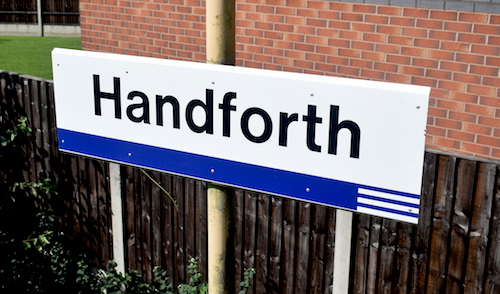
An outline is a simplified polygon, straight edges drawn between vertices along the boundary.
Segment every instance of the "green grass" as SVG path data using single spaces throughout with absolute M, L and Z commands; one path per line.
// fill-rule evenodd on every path
M 51 50 L 56 47 L 75 49 L 81 49 L 81 38 L 39 37 L 22 37 L 0 36 L 0 70 L 2 70 L 35 76 L 47 79 L 52 79 Z

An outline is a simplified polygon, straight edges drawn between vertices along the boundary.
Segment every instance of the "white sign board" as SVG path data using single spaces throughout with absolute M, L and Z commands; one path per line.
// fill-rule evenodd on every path
M 59 147 L 63 151 L 215 182 L 404 221 L 416 223 L 418 219 L 429 89 L 425 87 L 217 65 L 61 49 L 52 51 Z

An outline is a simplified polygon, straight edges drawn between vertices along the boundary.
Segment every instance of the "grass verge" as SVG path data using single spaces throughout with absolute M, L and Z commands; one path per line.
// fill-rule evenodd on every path
M 66 38 L 58 37 L 22 37 L 0 36 L 0 70 L 2 70 L 35 76 L 47 79 L 52 79 L 51 50 L 56 47 L 74 49 L 81 49 L 81 39 L 77 37 Z

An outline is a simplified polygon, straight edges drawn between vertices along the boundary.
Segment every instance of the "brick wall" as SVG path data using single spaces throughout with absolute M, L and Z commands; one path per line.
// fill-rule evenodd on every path
M 500 160 L 500 14 L 477 13 L 464 11 L 322 1 L 288 0 L 239 0 L 237 4 L 237 65 L 249 67 L 421 85 L 432 86 L 427 132 L 427 147 Z M 196 0 L 144 1 L 116 0 L 80 0 L 82 47 L 88 50 L 205 62 L 205 1 Z

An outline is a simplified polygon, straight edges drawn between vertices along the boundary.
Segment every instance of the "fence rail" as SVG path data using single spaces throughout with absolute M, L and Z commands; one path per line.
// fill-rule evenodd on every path
M 43 0 L 41 8 L 43 24 L 58 25 L 79 25 L 79 0 Z M 33 24 L 38 23 L 37 14 L 37 0 L 22 1 L 10 0 L 0 1 L 0 23 L 24 23 Z
M 420 220 L 417 226 L 365 215 L 354 215 L 353 224 L 350 293 L 500 293 L 500 171 L 498 163 L 480 161 L 426 152 L 424 167 Z M 335 209 L 288 199 L 247 191 L 235 190 L 235 285 L 240 282 L 245 268 L 256 268 L 257 273 L 251 293 L 330 293 L 333 276 L 333 260 L 335 244 Z M 29 181 L 36 181 L 43 177 L 48 177 L 57 183 L 64 214 L 60 216 L 61 223 L 66 231 L 85 243 L 103 263 L 112 256 L 112 241 L 108 164 L 102 161 L 58 153 L 57 144 L 52 81 L 0 72 L 0 132 L 11 127 L 19 116 L 27 116 L 34 132 L 22 173 Z M 121 166 L 124 211 L 123 216 L 127 269 L 138 269 L 149 280 L 153 266 L 162 265 L 168 272 L 173 282 L 187 281 L 187 260 L 192 257 L 198 258 L 201 272 L 206 276 L 207 268 L 207 234 L 206 182 L 150 171 L 146 171 L 165 187 L 178 201 L 178 211 L 173 205 L 170 199 L 155 186 L 141 170 L 128 166 Z M 0 177 L 5 181 L 10 175 L 0 167 Z

